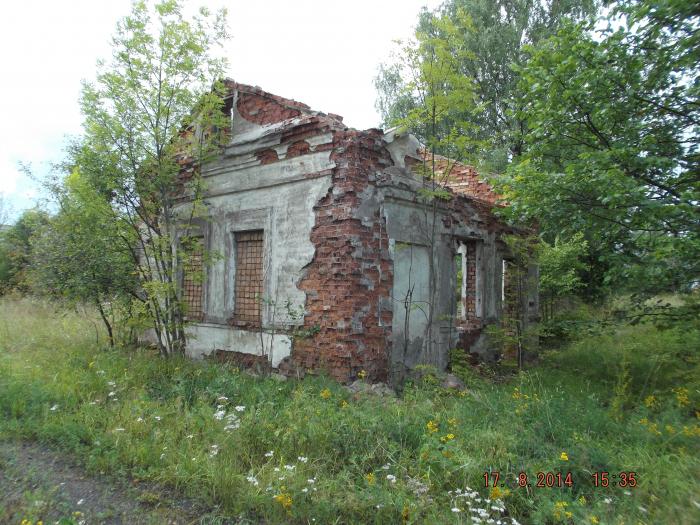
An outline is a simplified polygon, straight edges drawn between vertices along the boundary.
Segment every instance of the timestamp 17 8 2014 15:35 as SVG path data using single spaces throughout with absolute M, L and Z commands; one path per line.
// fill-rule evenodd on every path
M 511 475 L 502 477 L 499 471 L 486 471 L 483 476 L 485 487 L 534 488 L 558 488 L 571 487 L 575 484 L 571 472 L 536 472 L 534 476 L 530 476 L 525 472 L 519 472 L 515 477 Z M 593 487 L 606 488 L 610 487 L 635 488 L 638 482 L 637 472 L 633 471 L 612 472 L 602 471 L 597 471 L 590 474 L 590 480 Z

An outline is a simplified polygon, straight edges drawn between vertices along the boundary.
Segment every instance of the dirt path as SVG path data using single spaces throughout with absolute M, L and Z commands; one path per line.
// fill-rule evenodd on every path
M 24 518 L 34 525 L 41 519 L 44 525 L 59 523 L 61 525 L 96 524 L 114 525 L 219 524 L 227 523 L 199 510 L 190 502 L 180 498 L 176 500 L 167 492 L 144 484 L 132 485 L 109 478 L 91 476 L 62 454 L 37 444 L 8 441 L 0 441 L 0 524 L 19 525 Z

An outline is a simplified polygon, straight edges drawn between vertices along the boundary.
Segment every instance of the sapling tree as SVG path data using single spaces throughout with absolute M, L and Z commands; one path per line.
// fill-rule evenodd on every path
M 204 189 L 199 168 L 217 153 L 228 121 L 223 113 L 222 85 L 217 81 L 222 77 L 225 61 L 214 54 L 226 37 L 225 10 L 213 14 L 204 9 L 190 19 L 184 18 L 181 5 L 176 0 L 164 0 L 153 5 L 140 1 L 134 3 L 131 14 L 120 21 L 112 41 L 113 52 L 110 62 L 99 62 L 96 80 L 83 86 L 81 106 L 84 117 L 84 137 L 75 157 L 75 165 L 111 208 L 114 220 L 124 232 L 123 243 L 131 258 L 139 281 L 141 302 L 152 324 L 160 352 L 165 355 L 184 352 L 186 311 L 178 291 L 178 258 L 187 259 L 189 242 L 180 242 L 196 234 L 195 219 L 202 214 Z M 185 194 L 190 204 L 178 211 L 177 204 Z

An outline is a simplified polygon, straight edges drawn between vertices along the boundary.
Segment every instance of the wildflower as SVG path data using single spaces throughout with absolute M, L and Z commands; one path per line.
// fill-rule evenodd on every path
M 600 523 L 598 518 L 597 517 L 593 515 L 594 516 L 590 516 L 589 520 L 591 524 L 596 525 Z
M 78 500 L 76 504 L 78 505 L 82 505 L 84 502 L 84 498 L 83 500 L 82 498 Z
M 162 418 L 159 416 L 154 416 L 154 418 L 156 421 L 160 421 Z
M 455 507 L 454 507 L 450 510 L 454 513 L 458 513 L 462 511 L 459 508 Z
M 654 408 L 658 406 L 658 402 L 657 398 L 653 395 L 648 395 L 644 400 L 644 405 L 648 408 Z
M 626 490 L 624 492 L 625 495 L 630 496 L 633 494 L 630 491 Z
M 365 480 L 366 478 L 367 482 L 369 485 L 373 485 L 375 482 L 375 477 L 374 473 L 370 472 L 365 475 Z
M 193 437 L 193 434 L 190 434 L 185 437 L 188 439 L 193 439 L 194 435 Z
M 578 498 L 578 503 L 581 505 L 585 505 L 587 502 L 586 498 L 583 495 Z
M 274 455 L 274 451 L 270 451 L 266 453 L 265 454 L 264 456 L 269 458 L 273 456 Z
M 302 456 L 298 456 L 298 461 L 300 461 L 302 463 L 307 463 L 308 459 L 307 457 Z
M 223 420 L 226 414 L 226 411 L 223 409 L 218 409 L 214 414 L 214 418 L 217 420 Z
M 240 406 L 235 406 L 235 410 L 238 412 L 242 412 L 245 411 L 246 406 L 238 405 Z
M 561 452 L 560 456 L 560 460 L 564 461 L 568 461 L 569 459 L 568 454 L 565 452 Z
M 360 379 L 364 379 L 365 378 L 367 374 L 365 370 L 361 370 L 358 374 L 358 376 Z
M 140 422 L 139 423 L 144 421 L 143 417 L 138 417 L 136 420 L 136 422 Z
M 276 495 L 273 499 L 279 503 L 281 505 L 288 511 L 291 507 L 293 502 L 291 497 L 290 495 L 285 493 L 283 493 Z
M 604 498 L 604 503 L 609 504 L 611 504 L 612 503 L 612 499 L 610 498 Z
M 311 479 L 307 479 L 307 483 L 310 484 L 314 484 L 316 482 L 316 478 L 309 478 Z
M 111 391 L 108 393 L 108 397 L 113 397 L 117 394 L 113 391 Z
M 304 493 L 308 493 L 308 489 L 309 490 L 307 487 L 303 487 L 305 488 L 301 489 L 301 492 Z
M 453 428 L 457 426 L 457 419 L 455 418 L 449 418 L 447 421 L 448 425 Z
M 676 431 L 672 425 L 666 425 L 665 428 L 666 432 L 670 434 L 675 434 Z
M 489 495 L 491 499 L 500 499 L 502 496 L 502 492 L 498 486 L 492 488 Z
M 250 475 L 246 477 L 246 480 L 253 485 L 257 487 L 258 485 L 259 487 L 259 482 L 255 476 Z
M 210 446 L 210 448 L 209 457 L 213 457 L 212 458 L 218 454 L 219 450 L 219 446 L 215 444 L 214 444 Z
M 393 474 L 388 474 L 385 478 L 393 484 L 397 483 L 396 482 L 396 476 L 392 475 Z
M 446 443 L 454 439 L 455 439 L 455 435 L 451 433 L 448 434 L 440 438 L 443 443 Z
M 349 405 L 349 403 L 345 400 L 341 400 L 340 405 L 341 408 L 347 408 Z
M 320 397 L 327 400 L 328 399 L 332 396 L 332 395 L 331 391 L 327 388 L 326 388 L 320 392 Z
M 218 397 L 217 396 L 217 401 L 221 402 L 225 402 L 229 400 L 228 399 L 226 396 L 222 395 Z
M 54 404 L 50 409 L 50 411 L 54 411 L 58 410 L 59 406 L 60 405 Z
M 160 455 L 160 459 L 163 460 L 165 457 L 165 453 L 163 453 Z
M 687 388 L 679 387 L 672 390 L 676 395 L 676 399 L 679 406 L 687 406 L 690 402 L 688 396 L 689 392 Z
M 107 385 L 113 388 L 117 385 L 116 384 L 114 381 L 109 381 L 108 380 Z
M 389 470 L 391 468 L 389 464 L 386 464 L 381 467 L 384 470 Z
M 434 433 L 438 431 L 438 426 L 433 420 L 429 420 L 426 425 L 427 430 L 431 433 Z
M 126 430 L 123 428 L 116 428 L 115 427 L 114 432 L 122 432 Z
M 639 423 L 644 426 L 648 425 L 649 423 L 648 419 L 647 418 L 643 418 L 639 420 Z
M 285 465 L 284 468 L 289 471 L 291 471 L 295 470 L 296 466 L 292 465 Z

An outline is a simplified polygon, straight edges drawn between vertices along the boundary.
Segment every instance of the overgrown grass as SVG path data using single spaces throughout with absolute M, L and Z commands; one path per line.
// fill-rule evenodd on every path
M 543 364 L 504 382 L 491 382 L 476 376 L 468 378 L 468 392 L 443 391 L 430 374 L 405 390 L 401 398 L 354 397 L 343 387 L 323 378 L 281 382 L 251 377 L 231 367 L 182 359 L 164 360 L 147 351 L 97 349 L 92 321 L 35 301 L 0 300 L 0 434 L 49 443 L 74 453 L 92 470 L 167 483 L 245 523 L 471 523 L 469 505 L 502 515 L 487 498 L 501 497 L 508 515 L 524 523 L 660 523 L 691 524 L 700 522 L 700 428 L 697 417 L 700 337 L 697 332 L 658 331 L 650 327 L 627 328 L 585 339 L 546 357 Z M 536 487 L 537 472 L 571 473 L 572 486 Z M 637 487 L 612 486 L 620 472 L 635 472 Z M 507 486 L 484 488 L 484 472 L 497 472 Z M 611 484 L 606 488 L 593 486 L 592 473 L 608 471 Z M 532 486 L 519 487 L 515 479 L 523 471 Z M 462 495 L 471 488 L 480 497 Z

